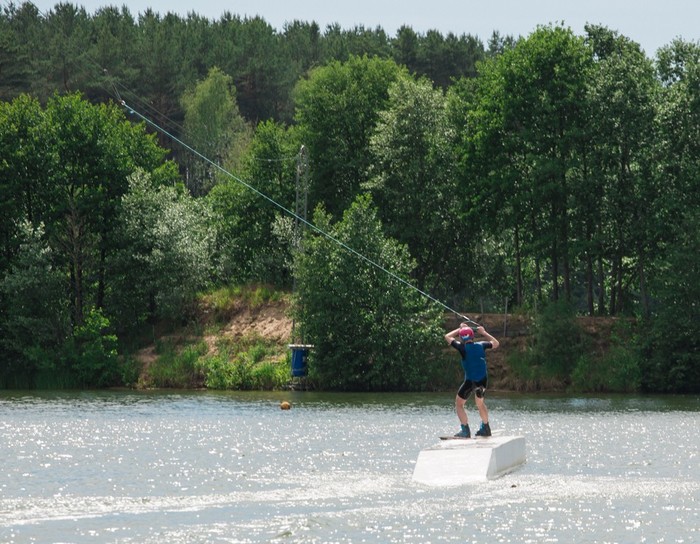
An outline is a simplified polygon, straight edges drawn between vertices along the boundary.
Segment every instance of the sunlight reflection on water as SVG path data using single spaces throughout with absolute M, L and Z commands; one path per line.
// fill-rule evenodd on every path
M 16 394 L 0 392 L 0 542 L 170 542 L 622 542 L 700 542 L 699 402 L 697 398 L 490 396 L 492 426 L 527 438 L 527 463 L 516 472 L 494 481 L 447 489 L 423 487 L 410 481 L 418 451 L 434 444 L 438 435 L 456 430 L 451 395 L 337 395 L 308 393 L 133 393 L 128 392 Z M 279 410 L 281 399 L 292 400 L 292 411 Z

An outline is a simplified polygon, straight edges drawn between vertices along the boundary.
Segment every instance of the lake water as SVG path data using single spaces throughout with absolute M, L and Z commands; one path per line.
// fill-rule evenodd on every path
M 419 451 L 435 444 L 441 434 L 457 432 L 452 394 L 397 394 L 365 395 L 308 393 L 118 392 L 76 392 L 44 393 L 0 392 L 0 543 L 258 543 L 458 542 L 463 543 L 700 543 L 700 398 L 695 397 L 574 397 L 489 395 L 492 427 L 527 439 L 527 463 L 513 473 L 485 483 L 432 489 L 412 482 L 411 477 Z M 292 410 L 279 410 L 281 400 L 291 401 Z M 472 423 L 478 419 L 472 404 L 469 413 Z

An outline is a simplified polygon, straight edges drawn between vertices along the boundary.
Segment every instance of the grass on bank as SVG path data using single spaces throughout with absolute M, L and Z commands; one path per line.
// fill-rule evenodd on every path
M 267 303 L 282 301 L 290 295 L 286 293 L 264 285 L 241 286 L 236 285 L 221 287 L 209 293 L 202 294 L 200 297 L 200 304 L 212 313 L 212 318 L 218 322 L 223 322 L 229 319 L 231 315 L 241 307 L 247 307 L 252 309 L 256 309 Z
M 214 389 L 261 390 L 281 389 L 289 380 L 291 364 L 288 352 L 280 353 L 280 346 L 257 336 L 252 336 L 236 340 L 222 338 L 217 342 L 216 353 L 202 358 L 198 361 L 198 368 L 204 377 L 204 384 L 207 388 Z
M 145 367 L 132 381 L 139 388 L 198 388 L 244 390 L 272 390 L 284 388 L 289 381 L 291 370 L 291 357 L 286 346 L 252 333 L 237 339 L 218 333 L 235 313 L 243 308 L 254 309 L 268 303 L 283 300 L 287 294 L 262 285 L 249 286 L 226 286 L 200 296 L 201 312 L 197 321 L 178 335 L 170 335 L 156 340 L 155 350 L 156 358 Z M 217 339 L 208 342 L 202 337 L 205 333 Z
M 258 336 L 254 335 L 235 340 L 220 337 L 212 351 L 205 341 L 190 340 L 180 343 L 170 340 L 159 341 L 156 351 L 157 357 L 140 376 L 138 388 L 198 388 L 242 390 L 273 390 L 283 388 L 289 380 L 291 364 L 289 355 L 276 344 Z

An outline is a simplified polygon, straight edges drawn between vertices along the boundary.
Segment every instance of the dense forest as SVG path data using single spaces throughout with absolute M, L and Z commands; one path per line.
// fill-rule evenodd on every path
M 417 32 L 403 26 L 393 38 L 380 29 L 320 27 L 313 22 L 294 21 L 277 30 L 260 18 L 242 18 L 226 12 L 219 20 L 146 11 L 135 18 L 126 7 L 102 9 L 93 14 L 66 2 L 43 14 L 30 2 L 4 7 L 0 22 L 0 387 L 36 386 L 47 383 L 89 387 L 126 384 L 124 359 L 147 328 L 160 320 L 187 320 L 201 294 L 221 286 L 260 283 L 295 292 L 296 334 L 314 344 L 318 384 L 336 389 L 407 390 L 424 388 L 441 339 L 443 308 L 420 294 L 464 311 L 517 311 L 534 315 L 540 332 L 516 364 L 538 379 L 555 373 L 591 389 L 666 392 L 700 392 L 700 44 L 676 39 L 649 59 L 635 42 L 605 27 L 589 25 L 581 37 L 562 25 L 541 25 L 526 37 L 492 35 L 486 45 L 476 36 Z M 619 316 L 622 324 L 606 360 L 597 360 L 582 350 L 571 316 Z

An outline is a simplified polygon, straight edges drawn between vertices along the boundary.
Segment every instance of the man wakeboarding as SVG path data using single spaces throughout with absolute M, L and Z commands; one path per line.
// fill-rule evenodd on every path
M 460 353 L 462 366 L 464 371 L 464 381 L 457 393 L 455 400 L 455 407 L 462 429 L 453 437 L 458 438 L 470 438 L 471 434 L 468 422 L 468 417 L 464 406 L 470 395 L 475 393 L 475 402 L 481 418 L 481 427 L 474 435 L 478 437 L 486 437 L 491 436 L 488 411 L 484 399 L 488 381 L 488 375 L 485 351 L 489 349 L 498 349 L 499 341 L 488 333 L 482 326 L 477 326 L 477 332 L 487 340 L 485 341 L 474 342 L 474 330 L 463 322 L 460 327 L 444 335 L 446 342 Z

